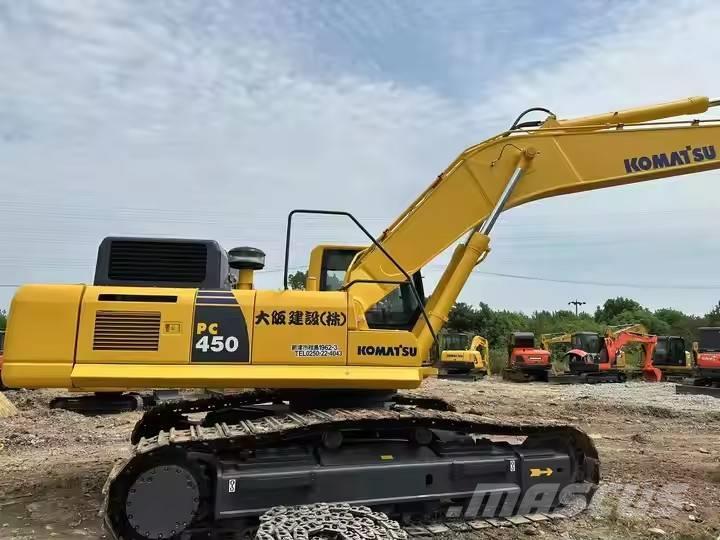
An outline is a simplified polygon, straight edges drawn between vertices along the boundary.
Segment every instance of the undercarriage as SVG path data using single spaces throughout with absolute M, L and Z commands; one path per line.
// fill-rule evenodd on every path
M 542 382 L 547 382 L 548 380 L 550 369 L 547 367 L 542 367 L 538 368 L 534 367 L 516 367 L 512 367 L 503 369 L 502 374 L 502 379 L 515 382 L 531 382 L 535 381 Z
M 487 370 L 474 368 L 474 365 L 448 364 L 441 364 L 439 369 L 438 378 L 445 379 L 458 380 L 475 381 L 483 379 L 487 374 Z
M 598 455 L 589 437 L 574 427 L 554 424 L 499 424 L 481 416 L 456 413 L 443 401 L 398 394 L 372 406 L 313 409 L 300 407 L 275 392 L 251 392 L 233 396 L 165 404 L 147 412 L 133 433 L 133 457 L 115 467 L 105 487 L 106 525 L 114 538 L 128 540 L 180 538 L 184 534 L 209 534 L 224 530 L 240 530 L 257 524 L 258 517 L 272 508 L 327 502 L 367 506 L 407 522 L 428 521 L 447 515 L 450 509 L 468 519 L 554 511 L 569 492 L 589 502 L 599 480 Z
M 681 394 L 685 394 L 706 395 L 714 397 L 720 397 L 720 369 L 714 368 L 703 368 L 697 367 L 693 372 L 693 377 L 683 379 L 680 384 L 676 384 L 676 393 Z
M 592 371 L 577 373 L 550 374 L 547 381 L 553 384 L 587 384 L 610 383 L 621 383 L 627 381 L 627 375 L 624 371 L 618 370 L 607 370 L 605 371 Z
M 707 368 L 697 367 L 693 372 L 693 376 L 688 379 L 687 383 L 696 386 L 720 387 L 720 368 Z

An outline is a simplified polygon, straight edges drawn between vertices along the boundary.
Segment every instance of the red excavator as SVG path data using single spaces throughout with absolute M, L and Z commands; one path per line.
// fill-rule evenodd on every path
M 644 327 L 638 324 L 608 327 L 602 339 L 598 333 L 592 332 L 578 332 L 571 335 L 571 349 L 565 355 L 568 361 L 568 373 L 555 376 L 553 382 L 571 382 L 586 383 L 609 382 L 624 382 L 627 377 L 624 363 L 619 361 L 623 347 L 631 343 L 638 343 L 642 345 L 644 352 L 642 366 L 643 375 L 648 382 L 659 382 L 662 378 L 662 372 L 653 365 L 653 357 L 657 336 L 649 335 Z
M 549 351 L 537 347 L 535 343 L 535 335 L 531 332 L 513 332 L 510 336 L 508 344 L 508 364 L 502 372 L 503 379 L 518 382 L 541 381 L 547 381 L 551 365 Z
M 698 329 L 699 339 L 697 343 L 693 344 L 693 352 L 695 364 L 694 377 L 694 384 L 697 386 L 720 386 L 720 327 L 703 327 Z

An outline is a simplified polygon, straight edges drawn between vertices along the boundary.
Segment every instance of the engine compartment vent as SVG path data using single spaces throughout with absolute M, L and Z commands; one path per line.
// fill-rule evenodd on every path
M 95 277 L 95 285 L 148 286 L 229 289 L 229 275 L 230 271 L 227 254 L 215 241 L 204 240 L 153 238 L 109 237 L 104 239 L 99 248 Z
M 93 340 L 93 350 L 144 351 L 157 351 L 159 344 L 161 316 L 161 312 L 139 311 L 96 311 Z
M 152 242 L 132 241 L 117 241 L 112 243 L 110 250 L 109 271 L 109 278 L 115 280 L 153 281 L 168 282 L 195 282 L 200 283 L 205 279 L 206 271 L 207 248 L 204 244 L 196 243 L 172 243 L 157 241 Z

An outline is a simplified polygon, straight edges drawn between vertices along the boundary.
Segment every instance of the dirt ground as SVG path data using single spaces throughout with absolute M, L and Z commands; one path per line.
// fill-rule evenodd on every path
M 635 538 L 720 539 L 720 399 L 701 396 L 677 396 L 673 385 L 636 383 L 595 385 L 554 386 L 540 383 L 516 384 L 499 381 L 462 382 L 434 380 L 426 382 L 421 392 L 451 401 L 460 410 L 515 420 L 554 419 L 577 425 L 592 436 L 600 452 L 603 485 L 589 510 L 569 519 L 511 529 L 494 529 L 480 534 L 480 538 L 528 538 L 532 536 L 572 539 Z M 20 411 L 12 418 L 0 418 L 0 539 L 31 540 L 76 538 L 105 539 L 100 517 L 101 487 L 114 462 L 127 455 L 129 434 L 140 413 L 100 417 L 86 417 L 65 411 L 49 410 L 46 405 L 56 393 L 45 391 L 9 391 L 5 393 Z

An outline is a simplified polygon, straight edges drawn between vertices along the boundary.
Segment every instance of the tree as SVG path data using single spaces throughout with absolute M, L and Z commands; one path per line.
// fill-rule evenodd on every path
M 681 312 L 681 311 L 669 308 L 661 308 L 654 312 L 655 316 L 666 323 L 671 326 L 682 324 L 688 317 L 688 316 Z
M 6 327 L 7 321 L 7 314 L 6 310 L 4 310 L 0 309 L 0 331 L 4 331 Z
M 504 310 L 494 312 L 487 330 L 487 338 L 494 347 L 506 347 L 510 334 L 515 331 L 525 331 L 530 330 L 531 323 L 529 317 L 522 313 Z
M 716 326 L 720 325 L 720 302 L 718 302 L 712 310 L 705 315 L 705 323 L 709 326 Z
M 551 311 L 543 310 L 527 315 L 521 312 L 491 309 L 487 304 L 481 303 L 476 306 L 460 302 L 455 305 L 449 315 L 447 330 L 451 332 L 465 332 L 482 335 L 489 340 L 492 348 L 498 349 L 498 353 L 506 354 L 506 345 L 509 334 L 514 331 L 531 331 L 538 337 L 546 333 L 571 333 L 581 331 L 587 331 L 603 334 L 608 326 L 622 325 L 639 323 L 645 326 L 649 333 L 657 335 L 676 335 L 684 338 L 688 347 L 692 341 L 697 340 L 697 329 L 704 325 L 720 325 L 720 302 L 708 313 L 703 317 L 685 314 L 681 311 L 669 308 L 659 309 L 653 312 L 634 300 L 628 298 L 618 297 L 607 300 L 593 315 L 586 313 L 575 314 L 568 310 Z
M 597 307 L 594 318 L 598 322 L 606 322 L 614 319 L 623 312 L 630 312 L 644 309 L 637 301 L 622 297 L 617 297 L 615 298 L 606 300 L 602 307 Z
M 692 315 L 687 315 L 680 311 L 669 308 L 664 308 L 654 311 L 655 316 L 669 325 L 669 330 L 668 335 L 676 335 L 684 338 L 688 348 L 691 342 L 697 339 L 697 328 L 703 326 L 704 322 L 704 318 Z
M 300 270 L 288 275 L 288 282 L 291 289 L 300 290 L 304 290 L 307 277 L 307 273 Z
M 667 322 L 656 316 L 651 312 L 643 307 L 639 309 L 624 311 L 618 314 L 608 321 L 608 325 L 623 325 L 640 323 L 647 329 L 650 334 L 661 335 L 670 335 L 670 326 Z
M 448 323 L 447 321 L 446 327 L 449 331 L 460 332 L 473 332 L 477 326 L 476 315 L 474 308 L 466 303 L 458 302 L 453 307 L 449 314 Z

